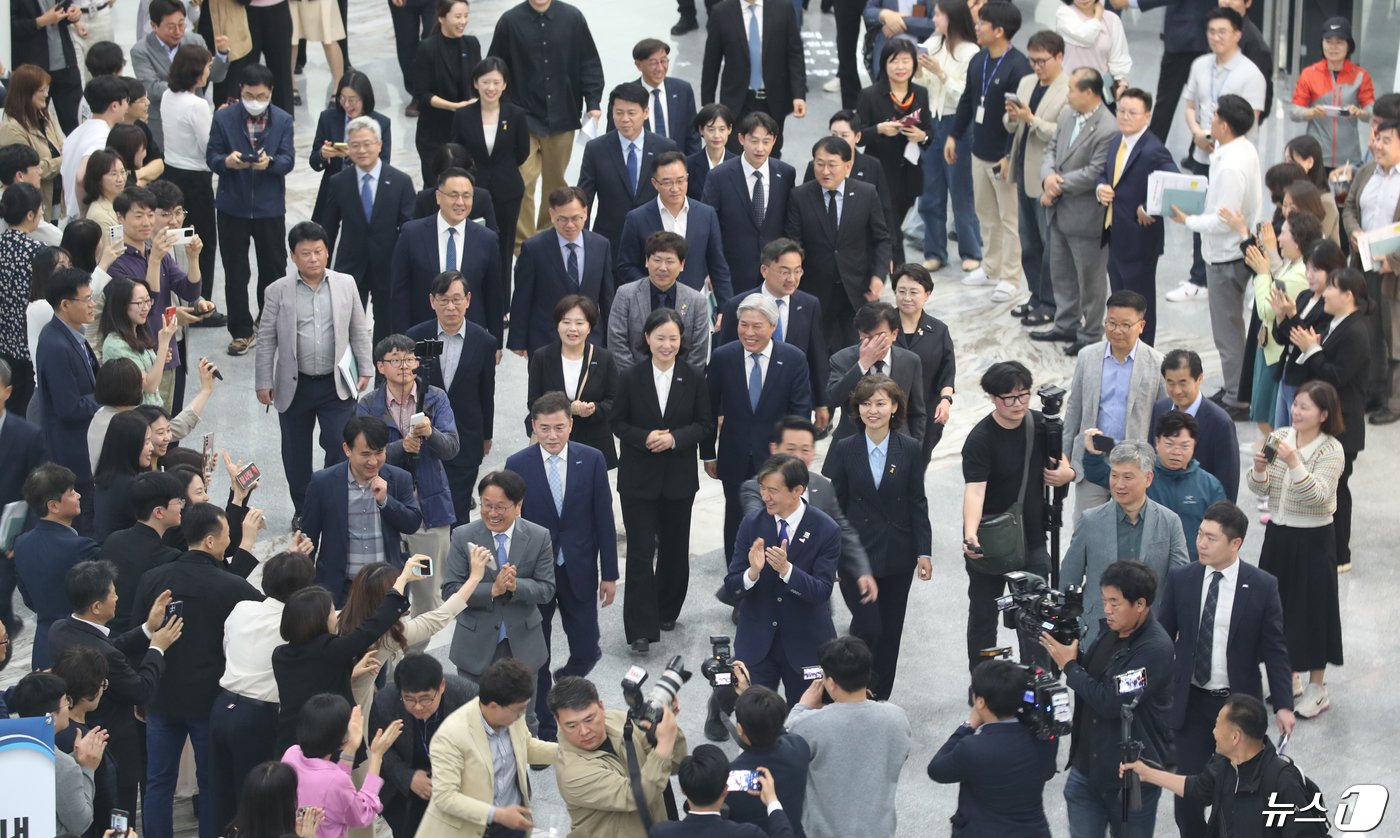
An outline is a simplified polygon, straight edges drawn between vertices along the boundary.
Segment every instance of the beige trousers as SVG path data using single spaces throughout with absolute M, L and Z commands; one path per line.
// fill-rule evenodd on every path
M 1019 210 L 1016 184 L 993 173 L 992 169 L 995 164 L 973 157 L 972 172 L 975 207 L 981 229 L 984 258 L 981 267 L 988 278 L 1022 286 L 1021 247 L 1019 236 Z
M 565 171 L 570 161 L 575 133 L 571 131 L 560 134 L 544 137 L 531 133 L 529 158 L 518 168 L 524 181 L 524 193 L 519 214 L 516 244 L 517 254 L 521 243 L 550 225 L 548 210 L 548 195 L 555 189 L 566 184 Z M 538 194 L 539 204 L 536 211 L 537 181 L 541 181 Z

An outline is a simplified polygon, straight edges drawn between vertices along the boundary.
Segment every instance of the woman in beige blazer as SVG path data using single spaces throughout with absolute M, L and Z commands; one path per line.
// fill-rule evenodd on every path
M 48 96 L 51 77 L 46 71 L 32 65 L 23 65 L 15 68 L 11 77 L 4 111 L 5 119 L 0 124 L 0 146 L 20 144 L 33 148 L 40 157 L 40 188 L 42 200 L 42 218 L 47 221 L 57 217 L 53 211 L 55 205 L 62 212 L 63 202 L 60 175 L 61 158 L 64 136 L 49 106 Z

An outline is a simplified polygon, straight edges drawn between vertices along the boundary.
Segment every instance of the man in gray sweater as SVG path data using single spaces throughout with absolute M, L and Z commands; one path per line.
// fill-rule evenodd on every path
M 894 704 L 869 700 L 866 691 L 874 660 L 867 643 L 851 635 L 830 640 L 819 651 L 823 678 L 814 680 L 787 717 L 787 731 L 802 736 L 809 744 L 812 752 L 802 824 L 808 838 L 845 838 L 856 835 L 883 838 L 896 835 L 895 792 L 901 769 L 911 750 L 912 731 L 906 713 Z M 833 703 L 823 706 L 823 691 L 830 695 Z

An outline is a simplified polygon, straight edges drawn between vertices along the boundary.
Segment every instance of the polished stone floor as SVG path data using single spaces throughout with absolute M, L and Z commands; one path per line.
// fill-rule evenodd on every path
M 1025 338 L 1006 313 L 1011 304 L 996 305 L 956 284 L 961 271 L 943 270 L 928 309 L 951 326 L 959 359 L 957 407 L 927 478 L 935 546 L 935 577 L 913 590 L 896 701 L 908 711 L 914 730 L 914 746 L 897 791 L 899 836 L 946 836 L 957 791 L 930 783 L 923 768 L 946 737 L 966 716 L 964 654 L 965 573 L 959 556 L 961 487 L 958 451 L 968 430 L 989 410 L 975 383 L 983 370 L 996 360 L 1023 359 L 1043 382 L 1068 383 L 1070 360 Z M 1400 775 L 1393 752 L 1400 728 L 1389 705 L 1394 637 L 1400 634 L 1400 579 L 1395 570 L 1396 507 L 1388 479 L 1400 470 L 1400 429 L 1373 429 L 1352 483 L 1356 500 L 1355 571 L 1340 580 L 1348 664 L 1329 673 L 1334 712 L 1300 723 L 1291 752 L 1334 805 L 1352 783 L 1376 782 L 1400 789 Z M 695 667 L 708 650 L 707 635 L 732 631 L 727 610 L 710 597 L 722 569 L 717 537 L 723 504 L 717 481 L 704 481 L 693 520 L 693 587 L 681 622 L 646 659 L 632 656 L 622 638 L 620 605 L 602 613 L 604 658 L 593 674 L 608 707 L 622 704 L 618 683 L 627 666 L 637 662 L 656 670 L 677 653 Z M 266 477 L 255 501 L 265 507 L 273 532 L 286 534 L 292 510 L 283 492 L 277 423 L 256 404 L 252 391 L 253 356 L 225 357 L 225 333 L 196 329 L 191 350 L 220 360 L 226 379 L 210 404 L 202 430 L 214 430 L 218 445 L 259 463 Z M 381 111 L 393 119 L 394 165 L 414 174 L 418 169 L 384 2 L 352 0 L 349 26 L 355 63 L 373 79 Z M 640 37 L 664 36 L 676 17 L 670 0 L 577 0 L 592 22 L 609 86 L 635 77 L 629 49 Z M 1184 278 L 1190 242 L 1173 228 L 1159 279 L 1160 348 L 1192 347 L 1206 358 L 1210 391 L 1219 384 L 1218 360 L 1210 343 L 1206 303 L 1164 304 L 1160 295 Z M 794 156 L 824 131 L 826 115 L 839 107 L 838 96 L 819 91 L 834 69 L 833 18 L 815 11 L 815 1 L 804 25 L 812 90 L 809 118 L 787 122 Z M 1389 3 L 1358 3 L 1359 58 L 1375 74 L 1378 91 L 1393 88 L 1397 16 Z M 498 371 L 498 432 L 488 469 L 525 444 L 518 418 L 525 412 L 525 363 L 509 353 Z M 1133 83 L 1155 90 L 1162 13 L 1133 13 L 1125 19 L 1135 63 Z M 306 166 L 316 109 L 302 108 L 297 113 L 299 164 L 289 180 L 289 223 L 308 216 L 319 176 Z M 533 774 L 536 827 L 567 833 L 568 821 L 550 773 Z M 674 40 L 673 72 L 698 84 L 703 31 Z M 1266 161 L 1278 160 L 1283 141 L 1299 132 L 1277 104 L 1260 140 Z M 682 724 L 695 744 L 701 740 L 705 688 L 695 681 L 682 694 Z M 487 47 L 496 18 L 509 4 L 503 0 L 476 0 L 469 28 Z M 1027 20 L 1017 43 L 1052 22 L 1058 1 L 1018 2 Z M 319 49 L 313 48 L 302 94 L 320 101 L 331 84 Z M 1045 801 L 1055 835 L 1067 834 L 1060 774 L 1048 787 Z M 117 33 L 133 32 L 133 4 L 119 3 Z M 1245 555 L 1256 562 L 1263 530 L 1255 525 L 1246 542 Z M 1161 806 L 1157 822 L 1162 835 L 1174 832 L 1169 805 Z M 449 634 L 434 639 L 433 650 L 445 658 Z M 15 666 L 0 674 L 0 684 L 12 683 L 21 673 Z M 18 660 L 27 660 L 29 632 L 19 639 Z M 1170 145 L 1180 153 L 1185 137 L 1178 130 Z M 1254 428 L 1240 425 L 1241 439 L 1254 440 Z M 1290 80 L 1275 82 L 1281 97 L 1291 90 Z M 1398 834 L 1384 825 L 1375 834 Z

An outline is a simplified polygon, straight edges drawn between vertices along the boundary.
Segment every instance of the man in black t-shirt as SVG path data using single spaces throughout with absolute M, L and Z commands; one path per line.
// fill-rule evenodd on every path
M 1064 487 L 1074 478 L 1074 470 L 1063 456 L 1053 469 L 1046 467 L 1049 460 L 1044 441 L 1043 416 L 1030 408 L 1032 377 L 1030 371 L 1018 361 L 994 363 L 981 378 L 981 386 L 993 403 L 993 411 L 970 431 L 962 451 L 965 486 L 963 501 L 964 554 L 971 563 L 979 559 L 978 525 L 983 516 L 1006 512 L 1016 500 L 1026 466 L 1027 416 L 1035 425 L 1030 438 L 1033 446 L 1022 504 L 1027 560 L 1025 570 L 1048 579 L 1050 571 L 1043 514 L 1043 486 Z M 967 641 L 970 671 L 981 661 L 980 650 L 997 645 L 997 611 L 995 600 L 1004 593 L 1004 577 L 980 573 L 969 568 Z M 1034 642 L 1023 644 L 1022 661 L 1028 661 L 1039 652 Z

